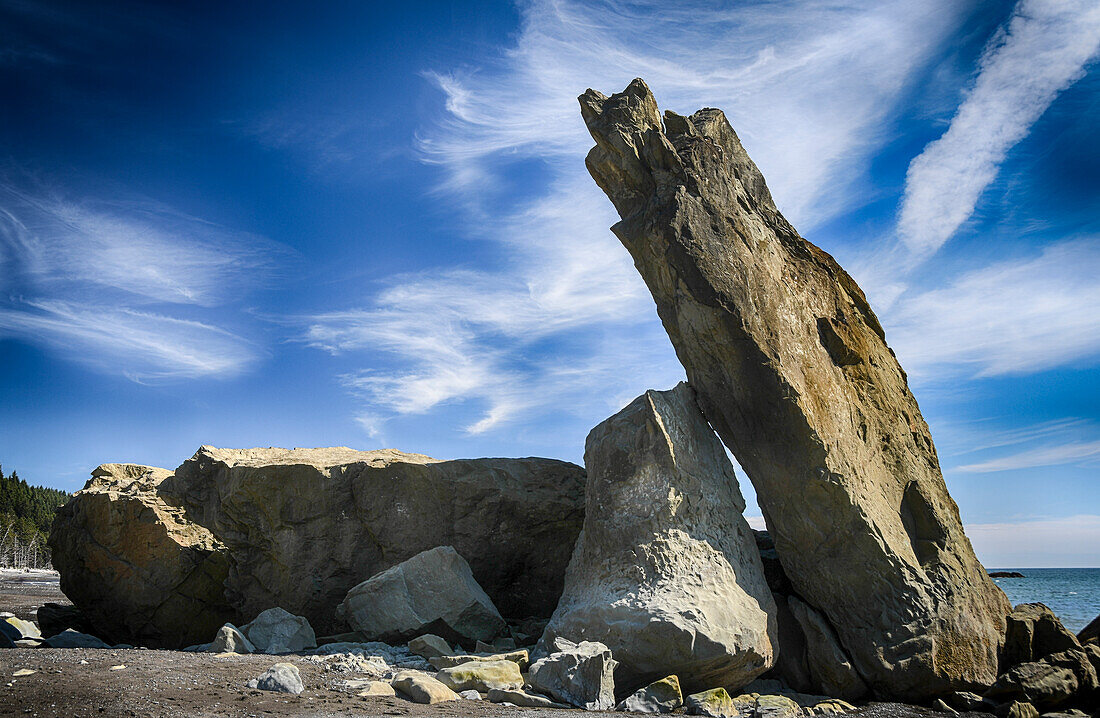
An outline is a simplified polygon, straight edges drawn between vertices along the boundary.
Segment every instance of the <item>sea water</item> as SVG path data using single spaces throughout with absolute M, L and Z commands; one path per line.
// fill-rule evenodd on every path
M 1100 614 L 1100 568 L 1014 568 L 1010 569 L 988 569 L 992 571 L 1015 571 L 1024 574 L 1025 578 L 994 578 L 994 582 L 1003 590 L 1013 605 L 1036 602 L 1045 604 L 1060 618 L 1064 626 L 1072 632 L 1077 633 Z

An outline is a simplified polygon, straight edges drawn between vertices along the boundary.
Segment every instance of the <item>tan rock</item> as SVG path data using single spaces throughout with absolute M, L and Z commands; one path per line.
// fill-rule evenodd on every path
M 448 687 L 433 677 L 418 671 L 404 671 L 396 675 L 391 683 L 392 687 L 415 702 L 425 704 L 432 704 L 460 699 L 460 696 Z
M 490 689 L 513 690 L 521 688 L 525 682 L 517 663 L 505 660 L 497 661 L 475 661 L 440 670 L 436 675 L 436 679 L 456 691 L 475 690 L 481 693 L 487 693 Z
M 1080 649 L 1080 644 L 1077 638 L 1065 628 L 1051 609 L 1041 603 L 1027 603 L 1016 606 L 1008 616 L 1000 669 L 1001 673 L 1018 664 L 1040 660 L 1050 654 L 1072 649 Z
M 164 469 L 128 464 L 104 464 L 95 470 L 90 481 L 58 513 L 49 538 L 53 563 L 60 573 L 62 590 L 98 630 L 107 633 L 116 641 L 176 648 L 208 640 L 226 622 L 238 616 L 223 597 L 223 583 L 229 571 L 229 558 L 224 546 L 210 531 L 195 522 L 185 509 L 161 494 L 162 483 L 172 474 Z
M 718 684 L 738 688 L 773 666 L 776 635 L 775 606 L 766 582 L 756 541 L 742 513 L 745 507 L 733 469 L 719 440 L 707 424 L 689 386 L 683 382 L 670 391 L 648 391 L 589 432 L 584 458 L 588 473 L 586 520 L 568 569 L 564 593 L 540 641 L 546 647 L 556 638 L 605 643 L 618 663 L 616 682 L 641 686 L 674 672 L 688 691 Z
M 525 648 L 512 652 L 483 655 L 460 654 L 456 655 L 432 657 L 428 659 L 430 664 L 438 670 L 474 661 L 490 662 L 504 660 L 516 663 L 522 672 L 528 669 L 529 663 L 529 653 Z
M 972 686 L 989 685 L 996 677 L 998 652 L 1010 606 L 975 557 L 945 485 L 928 428 L 872 309 L 857 284 L 829 255 L 800 237 L 776 208 L 764 180 L 720 110 L 704 109 L 689 117 L 660 112 L 645 82 L 638 80 L 610 98 L 590 89 L 580 97 L 582 114 L 596 145 L 585 162 L 624 220 L 613 227 L 651 291 L 660 316 L 709 421 L 752 479 L 781 561 L 797 593 L 826 617 L 862 679 L 880 695 L 916 701 Z
M 368 685 L 364 688 L 358 691 L 357 697 L 392 697 L 396 695 L 394 687 L 389 683 L 382 681 L 368 681 Z

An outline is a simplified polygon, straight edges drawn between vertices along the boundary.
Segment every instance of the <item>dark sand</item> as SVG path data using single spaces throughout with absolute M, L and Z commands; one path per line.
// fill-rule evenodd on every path
M 574 710 L 532 709 L 506 707 L 482 701 L 463 700 L 427 706 L 399 698 L 360 698 L 340 685 L 344 680 L 369 677 L 361 674 L 336 672 L 303 656 L 232 655 L 226 656 L 143 649 L 0 649 L 0 716 L 29 716 L 77 718 L 178 716 L 227 717 L 307 716 L 314 718 L 337 716 L 501 716 L 507 718 L 574 718 L 592 714 Z M 56 574 L 0 572 L 0 611 L 9 611 L 25 619 L 33 619 L 36 608 L 45 602 L 68 603 L 58 588 Z M 244 684 L 277 662 L 292 662 L 298 667 L 307 690 L 298 696 L 250 690 Z M 926 710 L 898 704 L 875 704 L 846 715 L 862 718 L 902 718 L 943 715 Z M 11 674 L 21 669 L 35 670 L 33 675 L 16 678 Z

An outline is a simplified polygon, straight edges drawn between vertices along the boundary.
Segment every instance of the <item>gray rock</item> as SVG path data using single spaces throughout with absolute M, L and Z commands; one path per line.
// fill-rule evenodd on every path
M 546 647 L 556 638 L 604 643 L 619 663 L 616 678 L 620 684 L 639 685 L 675 673 L 688 691 L 720 684 L 735 689 L 772 667 L 776 635 L 775 610 L 753 534 L 742 514 L 745 507 L 733 469 L 719 440 L 707 424 L 689 386 L 683 382 L 670 391 L 648 391 L 589 432 L 584 458 L 588 474 L 585 523 L 568 569 L 563 596 L 541 639 Z
M 509 690 L 501 689 L 490 689 L 487 695 L 489 702 L 509 704 L 520 707 L 545 708 L 572 708 L 569 705 L 553 701 L 543 696 L 526 692 L 520 689 Z
M 351 589 L 337 611 L 352 628 L 364 634 L 368 639 L 391 643 L 406 642 L 409 638 L 429 633 L 439 635 L 448 641 L 473 646 L 477 640 L 491 640 L 507 630 L 507 626 L 489 597 L 476 582 L 466 561 L 451 546 L 441 546 L 421 553 L 372 577 Z
M 977 561 L 942 477 L 930 433 L 879 323 L 858 285 L 829 255 L 800 237 L 776 208 L 762 176 L 720 110 L 705 109 L 688 118 L 667 111 L 662 122 L 654 95 L 637 79 L 612 98 L 590 89 L 579 98 L 585 123 L 597 144 L 585 160 L 590 172 L 624 219 L 612 228 L 632 256 L 657 305 L 658 312 L 709 421 L 752 480 L 786 574 L 799 595 L 824 614 L 864 682 L 897 699 L 916 701 L 994 681 L 1008 602 Z
M 304 686 L 297 666 L 290 663 L 277 663 L 258 677 L 249 681 L 247 686 L 252 689 L 293 694 L 297 695 L 303 692 Z
M 671 675 L 652 683 L 638 690 L 619 703 L 615 710 L 642 713 L 669 713 L 683 705 L 683 699 L 680 684 L 677 676 Z
M 1006 671 L 1017 664 L 1037 661 L 1050 654 L 1072 649 L 1080 649 L 1081 645 L 1076 637 L 1064 627 L 1053 611 L 1041 603 L 1027 603 L 1016 606 L 1008 616 L 1004 644 L 1001 654 L 1001 672 Z
M 206 652 L 219 653 L 228 652 L 232 653 L 247 654 L 256 652 L 256 648 L 250 640 L 237 627 L 227 623 L 219 629 L 213 642 L 206 648 Z
M 600 643 L 586 641 L 576 644 L 560 637 L 553 641 L 553 653 L 531 664 L 528 680 L 532 688 L 551 697 L 557 701 L 588 710 L 612 710 L 615 706 L 614 672 L 617 664 L 607 646 Z
M 560 597 L 565 569 L 583 518 L 584 470 L 571 463 L 541 458 L 492 458 L 439 461 L 426 456 L 392 450 L 358 451 L 342 447 L 310 449 L 222 449 L 205 446 L 179 467 L 166 487 L 197 522 L 214 532 L 234 557 L 224 590 L 244 619 L 274 605 L 303 616 L 323 635 L 344 630 L 333 613 L 350 589 L 358 583 L 421 552 L 443 545 L 453 546 L 469 563 L 476 579 L 506 616 L 549 616 Z
M 409 652 L 427 659 L 429 659 L 440 656 L 453 656 L 454 652 L 449 644 L 441 637 L 430 634 L 425 634 L 412 639 L 408 643 Z
M 255 651 L 272 654 L 295 652 L 317 647 L 315 634 L 307 619 L 301 616 L 296 616 L 281 608 L 275 607 L 263 611 L 252 621 L 242 626 L 240 630 L 254 646 Z
M 801 627 L 806 644 L 807 665 L 816 688 L 826 694 L 848 700 L 856 700 L 864 696 L 868 690 L 860 675 L 856 672 L 843 648 L 838 643 L 835 632 L 821 614 L 791 595 L 788 599 L 788 606 Z
M 112 647 L 100 639 L 94 636 L 77 632 L 67 628 L 66 630 L 45 639 L 45 643 L 52 648 L 86 648 L 107 649 Z

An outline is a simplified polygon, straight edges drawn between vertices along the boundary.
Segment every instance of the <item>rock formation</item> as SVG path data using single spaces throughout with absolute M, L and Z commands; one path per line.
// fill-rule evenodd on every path
M 564 593 L 541 641 L 549 647 L 557 637 L 606 644 L 617 661 L 616 684 L 629 691 L 674 672 L 688 691 L 722 685 L 734 688 L 744 685 L 772 666 L 776 626 L 775 610 L 753 534 L 742 514 L 745 507 L 730 460 L 702 415 L 691 387 L 684 383 L 669 391 L 648 391 L 590 432 L 584 452 L 588 475 L 585 524 L 567 571 Z
M 752 480 L 783 566 L 798 594 L 830 622 L 857 672 L 873 691 L 899 699 L 919 699 L 993 682 L 1008 603 L 977 561 L 943 481 L 932 440 L 904 374 L 859 286 L 830 256 L 802 238 L 777 210 L 764 180 L 720 110 L 704 109 L 687 118 L 668 111 L 662 119 L 646 83 L 638 79 L 612 98 L 590 89 L 579 98 L 582 114 L 596 145 L 585 162 L 623 219 L 612 228 L 632 256 L 656 303 L 658 312 L 708 419 Z
M 104 464 L 93 471 L 91 480 L 59 511 L 49 538 L 53 564 L 60 574 L 61 588 L 98 631 L 111 639 L 160 647 L 179 647 L 208 640 L 225 622 L 236 620 L 237 614 L 223 597 L 223 584 L 229 572 L 229 557 L 224 546 L 209 530 L 187 519 L 185 509 L 161 495 L 160 488 L 171 473 L 163 469 L 129 464 Z
M 492 640 L 506 631 L 508 627 L 489 597 L 474 579 L 468 564 L 451 546 L 441 546 L 421 553 L 368 579 L 350 589 L 337 611 L 352 629 L 359 632 L 366 640 L 390 643 L 402 643 L 421 635 L 430 633 L 472 649 L 479 640 Z
M 453 545 L 468 560 L 476 579 L 506 616 L 550 616 L 560 595 L 566 566 L 583 519 L 584 470 L 570 463 L 541 458 L 438 461 L 422 455 L 387 450 L 362 452 L 344 448 L 227 450 L 203 447 L 176 471 L 111 463 L 96 470 L 91 481 L 59 513 L 51 534 L 51 546 L 64 591 L 99 630 L 117 641 L 175 648 L 207 641 L 226 622 L 238 625 L 275 606 L 305 617 L 321 636 L 340 631 L 334 611 L 352 586 L 420 552 L 442 545 Z

